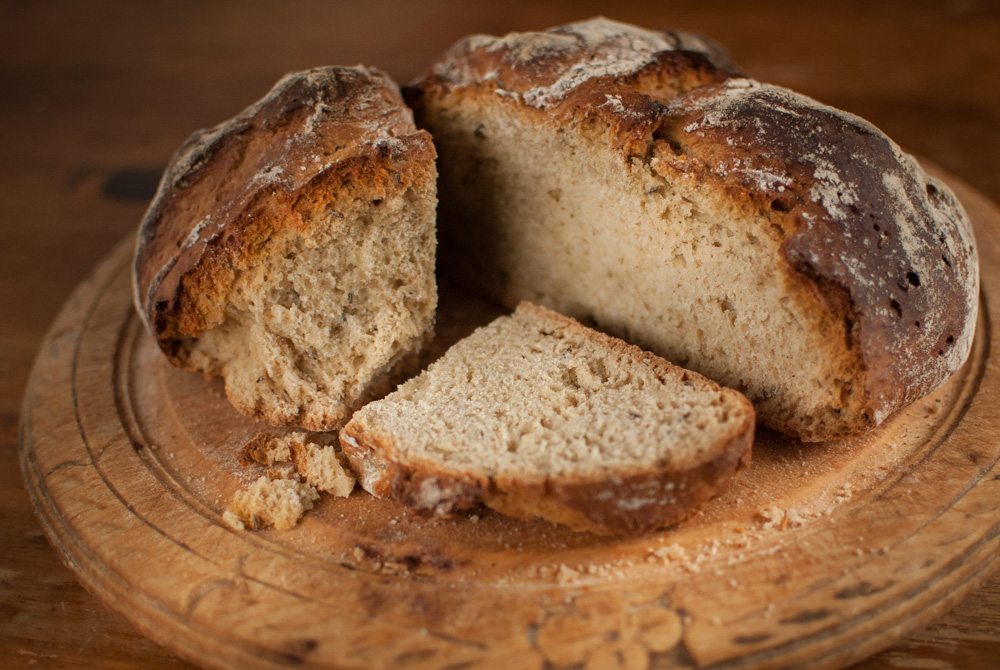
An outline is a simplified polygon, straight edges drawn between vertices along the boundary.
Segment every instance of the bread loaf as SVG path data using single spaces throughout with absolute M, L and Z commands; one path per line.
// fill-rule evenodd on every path
M 172 159 L 139 230 L 134 267 L 135 307 L 173 364 L 225 378 L 226 395 L 239 411 L 279 424 L 296 424 L 312 430 L 337 429 L 362 402 L 389 390 L 394 376 L 431 333 L 435 308 L 435 153 L 428 133 L 416 129 L 394 83 L 382 72 L 366 67 L 323 67 L 284 76 L 267 96 L 227 122 L 194 134 Z
M 539 32 L 469 37 L 456 44 L 406 94 L 421 126 L 432 132 L 440 157 L 442 267 L 510 307 L 524 298 L 550 306 L 747 393 L 764 423 L 803 440 L 823 440 L 874 427 L 897 409 L 934 389 L 962 364 L 970 350 L 977 310 L 978 266 L 969 220 L 951 192 L 869 122 L 788 90 L 744 78 L 720 48 L 695 35 L 647 30 L 599 18 Z
M 749 462 L 754 425 L 753 408 L 743 396 L 641 350 L 543 308 L 523 302 L 512 316 L 503 316 L 456 344 L 419 376 L 403 384 L 394 393 L 359 410 L 340 434 L 341 446 L 364 488 L 376 496 L 391 497 L 424 512 L 443 514 L 482 503 L 517 517 L 542 517 L 577 529 L 601 533 L 636 532 L 677 522 L 725 486 L 737 469 Z

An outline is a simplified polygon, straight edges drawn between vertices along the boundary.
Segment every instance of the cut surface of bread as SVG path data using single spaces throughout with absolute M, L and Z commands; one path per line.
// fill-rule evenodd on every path
M 432 131 L 440 155 L 442 268 L 509 306 L 528 299 L 564 312 L 748 394 L 764 424 L 808 441 L 824 440 L 870 428 L 900 407 L 934 389 L 962 364 L 970 349 L 977 311 L 978 269 L 969 220 L 951 193 L 870 123 L 790 91 L 743 78 L 717 47 L 698 37 L 595 19 L 535 33 L 470 37 L 458 43 L 407 93 L 421 126 Z
M 431 334 L 436 303 L 435 267 L 435 154 L 428 133 L 416 129 L 395 85 L 381 72 L 368 68 L 324 67 L 285 76 L 264 99 L 218 127 L 195 134 L 173 159 L 141 227 L 135 258 L 136 306 L 172 363 L 225 378 L 226 394 L 236 409 L 278 425 L 291 424 L 314 430 L 338 429 L 358 405 L 389 390 Z
M 340 434 L 341 445 L 365 489 L 374 495 L 392 497 L 425 512 L 445 513 L 482 502 L 502 512 L 518 517 L 542 517 L 582 530 L 605 533 L 642 531 L 676 522 L 720 490 L 749 458 L 754 426 L 754 410 L 743 396 L 621 341 L 589 329 L 568 318 L 529 303 L 522 303 L 513 315 L 501 317 L 454 345 L 443 357 L 388 396 L 359 410 Z

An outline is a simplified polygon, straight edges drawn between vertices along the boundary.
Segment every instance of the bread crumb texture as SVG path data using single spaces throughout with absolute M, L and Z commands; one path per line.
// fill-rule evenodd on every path
M 313 436 L 304 432 L 295 432 L 277 436 L 264 434 L 257 435 L 244 446 L 240 458 L 244 465 L 256 464 L 267 467 L 266 474 L 262 475 L 247 487 L 235 493 L 223 515 L 223 521 L 237 530 L 256 530 L 270 526 L 282 531 L 292 528 L 320 497 L 320 492 L 342 498 L 350 495 L 355 486 L 355 478 L 346 466 L 346 461 L 335 445 L 329 443 L 331 436 Z

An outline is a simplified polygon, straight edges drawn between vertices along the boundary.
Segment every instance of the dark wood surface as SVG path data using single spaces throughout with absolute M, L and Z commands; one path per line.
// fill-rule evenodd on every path
M 166 158 L 192 129 L 215 123 L 261 95 L 284 71 L 329 63 L 370 63 L 405 81 L 457 37 L 467 33 L 536 28 L 600 13 L 651 26 L 672 26 L 703 31 L 726 44 L 737 61 L 758 78 L 789 86 L 874 121 L 909 150 L 930 158 L 996 202 L 1000 192 L 1000 5 L 968 1 L 933 3 L 835 3 L 819 9 L 793 2 L 717 3 L 694 2 L 614 3 L 575 2 L 535 3 L 404 2 L 386 3 L 2 3 L 0 9 L 0 363 L 0 656 L 9 667 L 189 667 L 143 637 L 86 593 L 49 547 L 32 514 L 17 467 L 17 419 L 23 387 L 41 337 L 70 291 L 108 250 L 136 225 Z M 861 665 L 866 668 L 994 667 L 1000 658 L 1000 578 L 994 578 L 936 623 Z

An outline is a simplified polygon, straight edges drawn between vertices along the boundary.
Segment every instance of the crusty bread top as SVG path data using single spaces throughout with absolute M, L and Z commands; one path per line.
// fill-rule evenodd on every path
M 712 43 L 675 33 L 658 33 L 599 18 L 535 33 L 517 33 L 501 38 L 477 36 L 458 42 L 428 74 L 404 92 L 420 117 L 429 98 L 437 107 L 467 103 L 510 105 L 535 122 L 595 135 L 630 165 L 645 165 L 668 181 L 682 178 L 730 197 L 737 208 L 772 220 L 785 257 L 779 271 L 814 289 L 816 307 L 840 316 L 844 324 L 845 348 L 856 356 L 871 425 L 942 383 L 968 357 L 977 314 L 978 263 L 970 222 L 949 188 L 927 174 L 886 135 L 864 120 L 788 90 L 743 78 Z
M 496 95 L 520 102 L 532 108 L 552 110 L 576 106 L 595 107 L 590 99 L 595 92 L 612 112 L 619 106 L 613 96 L 602 97 L 617 90 L 629 91 L 634 88 L 648 88 L 653 95 L 659 85 L 667 85 L 672 91 L 680 80 L 687 87 L 738 74 L 725 51 L 718 45 L 702 36 L 680 31 L 652 31 L 599 17 L 594 19 L 558 26 L 542 32 L 512 33 L 504 37 L 472 34 L 453 45 L 431 70 L 422 85 L 432 82 L 449 89 L 486 87 Z
M 284 76 L 265 97 L 236 116 L 212 128 L 194 133 L 171 159 L 139 230 L 134 267 L 134 298 L 137 310 L 168 355 L 174 355 L 173 339 L 197 335 L 221 321 L 223 302 L 237 268 L 251 265 L 274 233 L 306 227 L 300 209 L 325 206 L 309 196 L 321 185 L 331 191 L 354 186 L 364 190 L 349 195 L 379 199 L 386 190 L 406 188 L 409 182 L 434 179 L 434 150 L 428 133 L 417 130 L 394 82 L 378 69 L 359 67 L 320 67 Z

